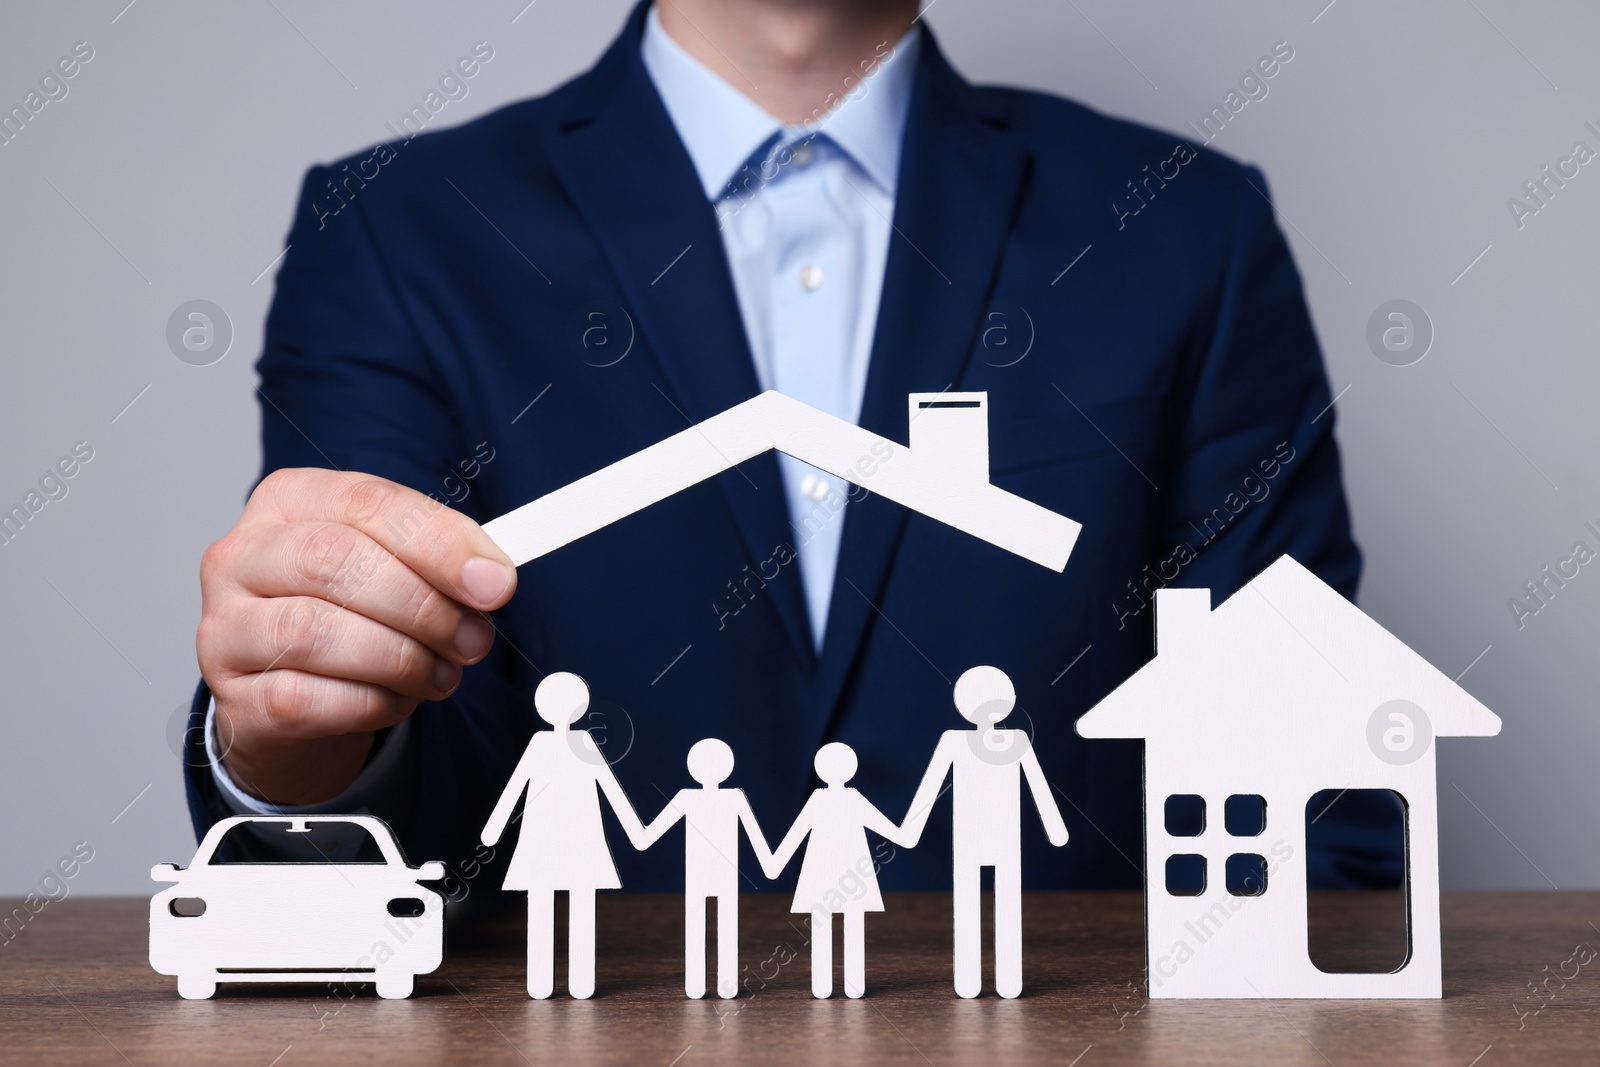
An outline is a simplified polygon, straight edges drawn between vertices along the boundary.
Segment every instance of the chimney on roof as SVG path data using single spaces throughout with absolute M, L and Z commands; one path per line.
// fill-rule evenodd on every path
M 1198 631 L 1211 611 L 1210 589 L 1183 589 L 1161 588 L 1155 591 L 1155 635 L 1157 656 L 1169 652 L 1180 652 L 1192 646 L 1196 640 Z
M 955 479 L 987 483 L 989 478 L 987 416 L 987 394 L 983 392 L 942 393 L 912 393 L 909 397 L 909 446 L 920 462 L 928 462 Z

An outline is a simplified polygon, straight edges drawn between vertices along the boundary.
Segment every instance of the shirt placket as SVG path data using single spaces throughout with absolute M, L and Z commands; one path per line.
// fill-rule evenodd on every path
M 823 146 L 807 144 L 788 154 L 788 161 L 768 187 L 776 251 L 772 281 L 772 362 L 775 389 L 818 409 L 848 420 L 853 415 L 847 397 L 851 348 L 855 331 L 850 273 L 854 262 L 847 235 L 849 226 L 823 188 Z M 846 501 L 845 482 L 789 456 L 779 456 L 814 640 L 821 642 L 839 550 Z

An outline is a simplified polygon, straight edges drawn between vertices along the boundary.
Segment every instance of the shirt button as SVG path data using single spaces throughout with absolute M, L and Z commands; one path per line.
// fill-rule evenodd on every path
M 790 154 L 791 161 L 797 166 L 804 167 L 812 160 L 814 153 L 813 147 L 809 141 L 798 143 L 793 149 Z
M 808 473 L 801 479 L 800 488 L 802 495 L 814 501 L 822 501 L 827 495 L 830 488 L 828 480 L 814 473 Z
M 800 269 L 798 276 L 799 283 L 806 291 L 815 291 L 823 282 L 823 273 L 821 267 L 814 265 L 806 265 Z

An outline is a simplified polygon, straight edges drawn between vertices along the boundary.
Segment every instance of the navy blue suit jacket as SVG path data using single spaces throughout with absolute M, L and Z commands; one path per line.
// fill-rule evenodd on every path
M 566 669 L 587 678 L 596 702 L 588 720 L 645 819 L 688 784 L 684 754 L 701 737 L 725 738 L 738 757 L 733 777 L 776 842 L 813 788 L 812 754 L 829 739 L 852 744 L 861 761 L 855 784 L 893 819 L 901 818 L 942 730 L 964 725 L 950 699 L 953 680 L 972 664 L 997 664 L 1014 679 L 1020 704 L 1010 723 L 1029 729 L 1073 838 L 1055 850 L 1024 811 L 1024 880 L 1029 886 L 1135 887 L 1143 860 L 1139 744 L 1079 739 L 1072 722 L 1150 656 L 1154 586 L 1210 587 L 1217 602 L 1286 551 L 1348 595 L 1358 579 L 1323 368 L 1296 270 L 1257 171 L 1177 138 L 1038 93 L 968 85 L 928 39 L 915 75 L 888 264 L 860 424 L 905 442 L 909 391 L 987 390 L 993 483 L 1083 523 L 1082 539 L 1059 575 L 875 496 L 849 504 L 824 649 L 813 652 L 796 565 L 778 565 L 795 539 L 771 452 L 521 568 L 520 591 L 497 618 L 502 637 L 451 698 L 415 713 L 408 803 L 386 812 L 413 860 L 440 859 L 496 891 L 500 874 L 478 869 L 478 832 L 538 721 L 531 696 L 543 673 Z M 369 472 L 451 501 L 480 522 L 499 515 L 756 394 L 758 388 L 713 210 L 638 55 L 643 6 L 594 69 L 548 95 L 308 173 L 259 360 L 266 470 L 306 465 Z M 886 889 L 949 885 L 948 799 L 916 851 L 882 848 Z M 681 888 L 683 857 L 677 831 L 645 855 L 611 835 L 625 887 Z M 203 759 L 190 759 L 191 806 L 200 829 L 223 813 Z

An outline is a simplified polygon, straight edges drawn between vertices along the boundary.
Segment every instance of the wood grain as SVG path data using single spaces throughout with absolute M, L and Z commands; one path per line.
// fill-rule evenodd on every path
M 860 1001 L 812 999 L 803 927 L 781 894 L 745 894 L 741 958 L 753 977 L 739 1000 L 690 1001 L 682 996 L 681 899 L 675 896 L 601 894 L 598 995 L 591 1001 L 529 1001 L 524 991 L 522 927 L 512 920 L 454 940 L 444 968 L 420 979 L 412 1001 L 379 1001 L 369 989 L 225 987 L 213 1001 L 181 1002 L 170 979 L 151 972 L 146 961 L 146 901 L 134 899 L 71 899 L 50 905 L 0 951 L 0 1063 L 205 1064 L 287 1067 L 318 1063 L 451 1064 L 788 1064 L 1124 1064 L 1437 1064 L 1594 1063 L 1600 1056 L 1600 957 L 1574 946 L 1600 945 L 1600 893 L 1446 893 L 1443 906 L 1445 999 L 1441 1002 L 1145 1001 L 1142 983 L 1142 899 L 1138 894 L 1033 893 L 1025 901 L 1027 993 L 1019 1000 L 959 1000 L 951 990 L 949 897 L 941 894 L 889 894 L 886 913 L 868 916 L 868 996 Z M 1371 904 L 1350 893 L 1334 903 L 1357 912 Z M 1339 922 L 1350 942 L 1348 958 L 1360 958 L 1360 938 Z M 1543 981 L 1549 993 L 1529 995 Z

